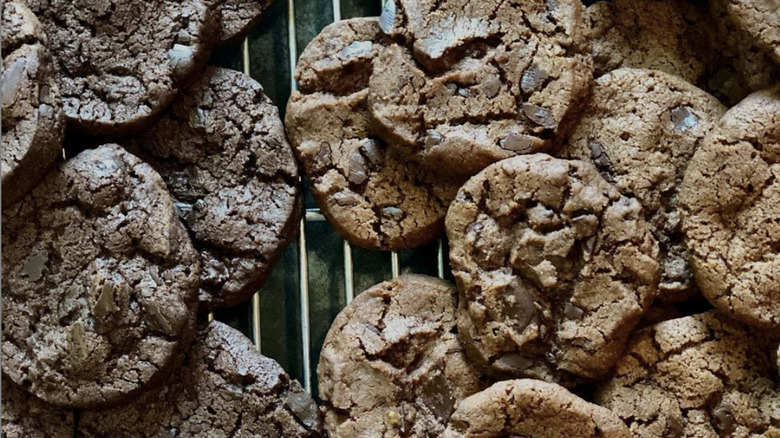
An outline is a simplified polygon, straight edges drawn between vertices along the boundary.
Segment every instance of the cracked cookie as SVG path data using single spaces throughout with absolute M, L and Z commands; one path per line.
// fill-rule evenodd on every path
M 541 153 L 510 158 L 491 165 L 467 182 L 459 191 L 447 214 L 446 226 L 450 244 L 450 260 L 460 295 L 458 321 L 459 335 L 471 359 L 488 373 L 498 377 L 529 377 L 558 383 L 567 386 L 603 376 L 619 357 L 633 329 L 655 298 L 660 278 L 658 247 L 638 201 L 623 195 L 600 176 L 595 166 L 585 161 L 556 159 Z
M 712 25 L 705 5 L 697 0 L 614 0 L 597 2 L 587 8 L 585 16 L 588 24 L 588 36 L 592 42 L 592 52 L 596 78 L 617 68 L 626 67 L 659 70 L 682 78 L 695 85 L 706 74 L 713 62 L 713 52 L 708 43 Z
M 172 196 L 178 214 L 200 254 L 202 271 L 199 297 L 201 309 L 230 306 L 247 299 L 261 287 L 276 261 L 297 233 L 302 208 L 298 170 L 292 150 L 287 142 L 277 108 L 264 93 L 261 85 L 251 78 L 235 71 L 211 67 L 187 90 L 178 96 L 159 121 L 147 131 L 128 142 L 129 149 L 148 163 L 163 177 Z
M 448 283 L 432 277 L 409 275 L 378 284 L 357 296 L 336 318 L 325 339 L 317 372 L 325 417 L 325 428 L 331 438 L 358 437 L 424 437 L 441 435 L 449 422 L 450 416 L 460 400 L 486 387 L 489 383 L 469 362 L 457 337 L 456 328 L 456 292 Z
M 780 333 L 780 183 L 780 84 L 772 88 L 754 93 L 727 112 L 704 141 L 691 160 L 680 190 L 680 204 L 683 215 L 683 228 L 697 283 L 705 297 L 718 309 L 734 318 L 757 327 Z
M 2 418 L 2 438 L 73 438 L 75 431 L 74 415 L 72 411 L 51 406 L 27 393 L 22 389 L 11 383 L 7 377 L 3 376 L 2 381 L 2 406 L 0 410 Z
M 381 22 L 385 32 L 396 38 L 397 42 L 379 49 L 369 87 L 368 107 L 380 135 L 408 157 L 443 175 L 464 179 L 496 161 L 512 156 L 548 150 L 555 137 L 562 134 L 573 119 L 576 105 L 585 96 L 592 81 L 592 64 L 587 53 L 582 4 L 577 0 L 532 0 L 523 2 L 450 0 L 396 0 L 386 2 Z
M 291 380 L 278 363 L 260 354 L 248 338 L 225 324 L 215 321 L 199 326 L 197 338 L 183 365 L 160 387 L 150 389 L 128 405 L 105 411 L 82 411 L 78 426 L 79 436 L 86 438 L 94 437 L 143 438 L 178 436 L 185 437 L 218 436 L 233 436 L 265 438 L 313 438 L 322 436 L 321 416 L 315 403 L 297 381 Z
M 221 34 L 219 37 L 219 44 L 227 44 L 235 41 L 245 36 L 248 31 L 260 20 L 262 14 L 274 0 L 221 0 L 219 7 L 221 15 Z
M 2 4 L 2 78 L 0 84 L 2 105 L 2 206 L 8 207 L 31 190 L 54 164 L 61 154 L 65 123 L 60 93 L 54 79 L 56 73 L 50 53 L 45 47 L 46 37 L 38 20 L 30 10 L 22 4 L 8 1 Z
M 631 438 L 630 433 L 621 419 L 608 410 L 584 400 L 558 385 L 537 380 L 524 379 L 500 382 L 461 401 L 458 405 L 443 438 L 454 438 L 465 437 L 476 438 L 523 437 L 546 438 Z
M 216 10 L 217 0 L 108 0 L 100 1 L 70 0 L 23 0 L 38 16 L 48 37 L 48 44 L 57 66 L 56 80 L 61 93 L 65 116 L 78 128 L 94 136 L 129 134 L 143 126 L 168 106 L 183 84 L 206 62 L 211 45 L 219 36 L 219 15 Z
M 605 180 L 611 183 L 624 195 L 634 197 L 641 203 L 646 220 L 659 244 L 662 274 L 658 298 L 664 301 L 677 302 L 689 299 L 698 294 L 683 237 L 678 202 L 678 190 L 689 162 L 695 151 L 726 110 L 718 100 L 680 78 L 660 71 L 623 68 L 611 72 L 597 79 L 591 98 L 570 138 L 557 152 L 557 156 L 593 162 Z
M 199 271 L 198 257 L 175 213 L 173 203 L 160 176 L 148 165 L 116 145 L 105 145 L 93 150 L 88 150 L 52 170 L 31 193 L 2 213 L 2 371 L 27 391 L 49 403 L 72 408 L 98 408 L 120 403 L 132 397 L 141 389 L 159 379 L 176 360 L 179 349 L 191 339 L 195 317 Z
M 310 180 L 312 193 L 323 213 L 331 224 L 345 240 L 362 247 L 386 250 L 396 250 L 418 246 L 438 238 L 443 232 L 443 220 L 448 206 L 457 191 L 458 182 L 438 177 L 434 173 L 406 160 L 377 135 L 370 122 L 367 109 L 368 81 L 376 53 L 384 43 L 376 18 L 362 18 L 343 21 L 328 26 L 307 46 L 300 58 L 296 75 L 300 90 L 293 93 L 288 104 L 285 124 L 292 144 Z
M 780 436 L 780 388 L 765 340 L 755 336 L 748 329 L 714 311 L 664 322 L 638 332 L 635 336 L 622 359 L 616 365 L 613 376 L 597 388 L 594 401 L 621 417 L 636 438 L 753 437 L 773 438 Z

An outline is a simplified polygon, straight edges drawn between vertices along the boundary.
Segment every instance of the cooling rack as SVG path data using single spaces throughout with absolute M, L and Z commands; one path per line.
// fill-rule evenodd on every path
M 314 396 L 318 397 L 316 375 L 319 353 L 326 333 L 336 315 L 360 292 L 377 283 L 407 273 L 419 273 L 451 279 L 448 264 L 446 242 L 441 240 L 413 250 L 398 252 L 369 251 L 349 244 L 338 236 L 318 209 L 304 180 L 306 212 L 300 224 L 298 240 L 290 246 L 277 265 L 266 284 L 249 302 L 230 309 L 216 312 L 208 317 L 230 324 L 248 335 L 263 354 L 276 360 Z M 276 0 L 263 15 L 262 20 L 243 42 L 223 48 L 213 54 L 210 63 L 242 71 L 259 81 L 280 110 L 282 117 L 290 94 L 297 86 L 293 77 L 298 56 L 310 41 L 328 24 L 343 19 L 362 16 L 379 16 L 383 0 Z

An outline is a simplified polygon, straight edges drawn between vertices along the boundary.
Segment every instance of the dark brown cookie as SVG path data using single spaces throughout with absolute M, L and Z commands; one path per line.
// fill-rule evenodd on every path
M 38 20 L 26 6 L 15 2 L 4 2 L 2 6 L 2 79 L 0 83 L 0 94 L 2 98 L 2 183 L 2 206 L 8 207 L 31 190 L 44 176 L 61 154 L 65 123 L 59 89 L 56 84 L 52 58 L 45 46 L 46 37 Z
M 705 297 L 718 309 L 743 322 L 775 332 L 780 333 L 780 223 L 780 100 L 780 84 L 773 88 L 754 93 L 726 113 L 703 143 L 692 159 L 680 190 L 680 203 L 683 215 L 683 227 L 697 283 Z
M 287 438 L 322 437 L 321 417 L 316 404 L 297 381 L 292 381 L 277 362 L 260 354 L 248 338 L 225 324 L 214 321 L 199 327 L 197 339 L 184 363 L 161 387 L 150 389 L 128 405 L 105 411 L 82 412 L 78 426 L 79 436 L 86 438 L 97 437 L 138 438 L 187 437 L 226 437 Z
M 755 336 L 746 328 L 712 310 L 703 314 L 667 321 L 641 331 L 636 334 L 623 358 L 616 365 L 613 376 L 598 387 L 595 397 L 597 403 L 609 409 L 623 419 L 637 438 L 652 438 L 749 437 L 774 438 L 780 436 L 780 388 L 765 340 Z
M 262 86 L 252 78 L 235 71 L 211 67 L 186 91 L 179 95 L 160 120 L 148 131 L 128 142 L 129 148 L 153 167 L 164 179 L 172 196 L 178 214 L 191 236 L 196 249 L 200 252 L 202 271 L 199 300 L 203 309 L 230 306 L 248 298 L 260 288 L 278 258 L 297 233 L 302 210 L 298 169 L 291 147 L 287 142 L 277 108 L 263 92 Z
M 2 418 L 2 438 L 72 438 L 75 432 L 74 413 L 70 411 L 52 406 L 32 396 L 11 382 L 7 377 L 2 376 L 2 406 L 0 410 Z
M 460 294 L 458 325 L 459 335 L 472 359 L 488 372 L 499 377 L 510 376 L 533 377 L 566 385 L 603 376 L 619 357 L 633 329 L 656 296 L 660 275 L 657 246 L 638 200 L 622 195 L 601 177 L 593 165 L 584 161 L 556 159 L 541 153 L 507 159 L 488 167 L 465 184 L 448 211 L 446 223 L 450 246 L 450 259 Z
M 274 0 L 221 0 L 219 7 L 221 15 L 221 34 L 219 38 L 219 44 L 225 44 L 234 42 L 246 35 L 250 28 L 254 26 L 260 19 L 263 12 Z
M 520 437 L 547 438 L 632 438 L 629 430 L 617 416 L 608 410 L 587 402 L 558 385 L 541 381 L 524 379 L 499 382 L 487 389 L 469 397 L 459 404 L 445 433 L 442 438 L 478 437 L 483 438 Z
M 338 315 L 325 338 L 318 368 L 319 386 L 325 413 L 325 428 L 331 438 L 366 437 L 416 437 L 441 436 L 455 407 L 460 400 L 486 387 L 488 382 L 468 361 L 456 333 L 456 294 L 453 287 L 436 278 L 412 275 L 381 283 L 360 294 Z
M 599 170 L 603 178 L 614 185 L 622 194 L 637 198 L 642 205 L 645 217 L 660 247 L 660 261 L 662 268 L 662 278 L 659 288 L 661 300 L 674 302 L 690 299 L 698 294 L 683 238 L 678 202 L 678 190 L 689 162 L 695 151 L 726 110 L 718 100 L 679 77 L 658 71 L 624 68 L 613 71 L 597 80 L 589 103 L 583 110 L 583 115 L 568 141 L 557 153 L 561 157 L 591 161 Z
M 573 119 L 576 104 L 587 92 L 592 80 L 592 66 L 585 46 L 583 8 L 579 0 L 532 0 L 520 2 L 449 0 L 395 0 L 387 2 L 384 17 L 385 31 L 403 43 L 389 45 L 380 51 L 370 81 L 369 110 L 382 136 L 407 156 L 440 173 L 458 178 L 473 175 L 489 164 L 514 155 L 547 150 L 556 136 L 561 134 Z
M 585 15 L 589 30 L 596 77 L 618 68 L 625 67 L 659 70 L 682 78 L 695 85 L 706 73 L 713 63 L 714 55 L 709 44 L 709 36 L 712 26 L 705 4 L 697 0 L 614 0 L 610 1 L 600 1 L 588 7 Z
M 206 61 L 210 47 L 219 37 L 219 15 L 216 10 L 217 0 L 146 0 L 142 2 L 131 0 L 81 1 L 67 0 L 23 0 L 38 16 L 48 36 L 48 45 L 55 60 L 58 74 L 56 79 L 60 89 L 66 117 L 81 129 L 94 136 L 128 134 L 152 119 L 170 103 L 179 89 Z
M 362 247 L 393 250 L 418 246 L 439 237 L 443 231 L 443 219 L 447 208 L 457 189 L 458 182 L 440 178 L 416 164 L 408 162 L 378 136 L 371 125 L 366 105 L 368 79 L 372 70 L 372 62 L 383 40 L 375 17 L 342 21 L 328 26 L 306 48 L 300 58 L 296 75 L 301 90 L 292 93 L 287 110 L 286 125 L 291 142 L 309 177 L 313 194 L 323 213 L 338 232 L 348 241 Z
M 56 168 L 27 196 L 9 208 L 3 209 L 2 222 L 2 368 L 4 373 L 26 390 L 48 402 L 67 407 L 101 407 L 122 402 L 164 374 L 181 346 L 191 338 L 197 301 L 196 294 L 200 272 L 197 254 L 175 213 L 172 201 L 160 176 L 149 166 L 115 144 L 84 152 Z

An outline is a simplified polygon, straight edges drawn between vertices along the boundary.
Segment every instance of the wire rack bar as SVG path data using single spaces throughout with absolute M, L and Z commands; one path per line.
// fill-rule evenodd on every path
M 344 241 L 344 265 L 345 287 L 345 301 L 347 305 L 354 299 L 354 272 L 352 256 L 352 249 L 350 244 L 346 241 Z

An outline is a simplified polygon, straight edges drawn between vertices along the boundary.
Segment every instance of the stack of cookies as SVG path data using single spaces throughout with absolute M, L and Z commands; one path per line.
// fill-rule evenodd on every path
M 302 52 L 284 122 L 259 83 L 244 74 L 205 65 L 212 48 L 244 36 L 269 3 L 255 0 L 21 0 L 2 2 L 2 437 L 320 437 L 491 437 L 780 438 L 780 7 L 775 0 L 612 0 L 585 6 L 578 0 L 386 0 L 380 17 L 343 20 L 326 27 Z M 303 176 L 327 221 L 351 244 L 384 252 L 412 248 L 446 236 L 454 283 L 419 275 L 404 275 L 361 292 L 338 316 L 325 337 L 318 368 L 320 406 L 276 362 L 261 355 L 243 334 L 205 315 L 244 302 L 262 285 L 300 227 Z
M 347 241 L 366 248 L 396 250 L 421 245 L 446 233 L 455 285 L 426 276 L 408 275 L 376 285 L 355 298 L 337 317 L 324 341 L 318 372 L 326 432 L 332 437 L 780 437 L 780 81 L 780 4 L 761 0 L 673 0 L 597 2 L 586 8 L 577 0 L 480 1 L 452 0 L 389 0 L 378 18 L 349 19 L 326 27 L 301 54 L 296 77 L 300 86 L 287 103 L 286 128 L 322 212 Z

